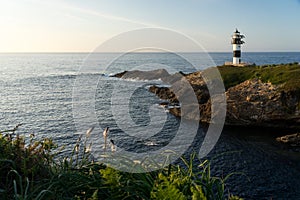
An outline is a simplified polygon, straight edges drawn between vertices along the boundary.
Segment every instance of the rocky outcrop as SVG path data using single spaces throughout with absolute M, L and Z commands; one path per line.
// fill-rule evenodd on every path
M 280 137 L 277 137 L 276 139 L 277 141 L 288 145 L 294 147 L 300 147 L 300 133 L 295 133 L 297 134 L 292 134 Z
M 280 86 L 276 86 L 270 83 L 264 83 L 257 79 L 249 80 L 230 88 L 226 91 L 227 107 L 227 112 L 225 124 L 227 125 L 250 126 L 276 127 L 300 128 L 300 113 L 299 98 L 291 92 L 287 92 L 280 89 Z M 211 118 L 211 104 L 208 90 L 202 80 L 197 81 L 195 77 L 187 77 L 191 84 L 197 97 L 199 105 L 199 109 L 201 114 L 200 121 L 205 123 L 209 123 Z M 172 92 L 172 88 L 161 88 L 154 86 L 149 89 L 150 91 L 158 95 L 159 98 L 170 100 L 170 102 L 177 102 L 177 96 Z M 173 108 L 169 111 L 176 116 L 181 116 L 180 108 Z M 193 113 L 189 113 L 189 118 L 196 118 L 199 116 L 193 116 Z
M 149 88 L 149 91 L 157 95 L 160 99 L 167 100 L 171 103 L 178 103 L 178 100 L 175 94 L 171 91 L 169 87 L 161 87 L 154 85 Z
M 114 75 L 111 77 L 114 77 L 126 79 L 131 79 L 148 80 L 153 80 L 164 79 L 170 76 L 170 74 L 164 69 L 157 69 L 159 70 L 145 71 L 136 70 L 130 71 L 125 71 Z
M 265 83 L 257 79 L 251 79 L 236 85 L 226 90 L 227 108 L 227 112 L 225 124 L 229 125 L 248 126 L 277 127 L 300 128 L 300 100 L 296 93 L 282 89 L 281 85 L 274 85 L 270 83 Z M 198 72 L 187 74 L 179 73 L 172 75 L 163 70 L 153 70 L 155 71 L 147 72 L 135 71 L 125 73 L 122 78 L 137 78 L 150 80 L 150 78 L 155 79 L 159 79 L 158 77 L 166 83 L 170 85 L 170 87 L 163 87 L 155 85 L 150 87 L 149 91 L 155 94 L 160 98 L 169 101 L 172 105 L 177 104 L 183 100 L 188 101 L 186 97 L 195 95 L 197 100 L 197 106 L 195 102 L 185 103 L 185 113 L 182 113 L 182 109 L 177 106 L 171 106 L 169 112 L 175 115 L 175 116 L 198 120 L 205 123 L 210 123 L 211 119 L 211 100 L 207 86 L 201 75 L 202 72 Z M 199 108 L 201 115 L 197 112 L 195 108 Z M 190 87 L 184 86 L 187 82 Z
M 227 112 L 226 123 L 233 125 L 242 125 L 280 127 L 284 127 L 295 128 L 300 126 L 299 103 L 299 98 L 291 92 L 286 92 L 280 89 L 280 86 L 276 86 L 270 83 L 263 83 L 257 79 L 252 80 L 248 80 L 238 85 L 228 89 L 226 93 L 227 101 Z

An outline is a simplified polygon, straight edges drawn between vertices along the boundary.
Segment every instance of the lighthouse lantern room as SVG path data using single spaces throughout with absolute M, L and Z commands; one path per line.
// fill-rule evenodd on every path
M 243 40 L 244 37 L 245 39 L 245 36 L 240 34 L 240 33 L 237 28 L 236 30 L 232 36 L 232 40 L 231 43 L 233 46 L 233 60 L 232 64 L 234 65 L 238 65 L 241 64 L 241 45 L 245 43 Z

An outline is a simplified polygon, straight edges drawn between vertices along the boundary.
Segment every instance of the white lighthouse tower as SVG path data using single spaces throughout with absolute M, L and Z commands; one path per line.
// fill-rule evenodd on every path
M 241 64 L 241 45 L 245 43 L 244 42 L 242 39 L 246 37 L 245 36 L 240 34 L 240 33 L 237 28 L 236 30 L 232 36 L 232 40 L 231 43 L 233 46 L 233 60 L 232 64 L 235 65 L 237 65 Z

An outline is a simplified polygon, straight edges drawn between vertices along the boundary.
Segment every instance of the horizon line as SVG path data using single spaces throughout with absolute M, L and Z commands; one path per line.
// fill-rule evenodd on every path
M 0 54 L 64 54 L 62 53 L 69 54 L 83 54 L 102 53 L 232 53 L 232 51 L 205 51 L 207 52 L 185 51 L 168 52 L 156 51 L 152 51 L 134 52 L 121 52 L 123 51 L 117 52 L 108 52 L 110 51 L 104 52 L 98 52 L 80 51 L 39 51 L 34 51 L 30 52 L 0 52 Z M 241 53 L 300 53 L 300 50 L 294 50 L 288 51 L 284 50 L 280 51 L 281 50 L 276 50 L 272 51 L 244 51 Z

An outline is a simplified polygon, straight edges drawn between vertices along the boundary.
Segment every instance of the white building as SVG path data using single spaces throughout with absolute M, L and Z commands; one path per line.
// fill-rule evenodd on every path
M 240 34 L 240 33 L 237 28 L 236 30 L 232 36 L 231 45 L 232 43 L 233 49 L 233 59 L 232 63 L 233 65 L 237 65 L 241 64 L 241 45 L 245 43 L 242 39 L 246 37 L 245 36 Z

